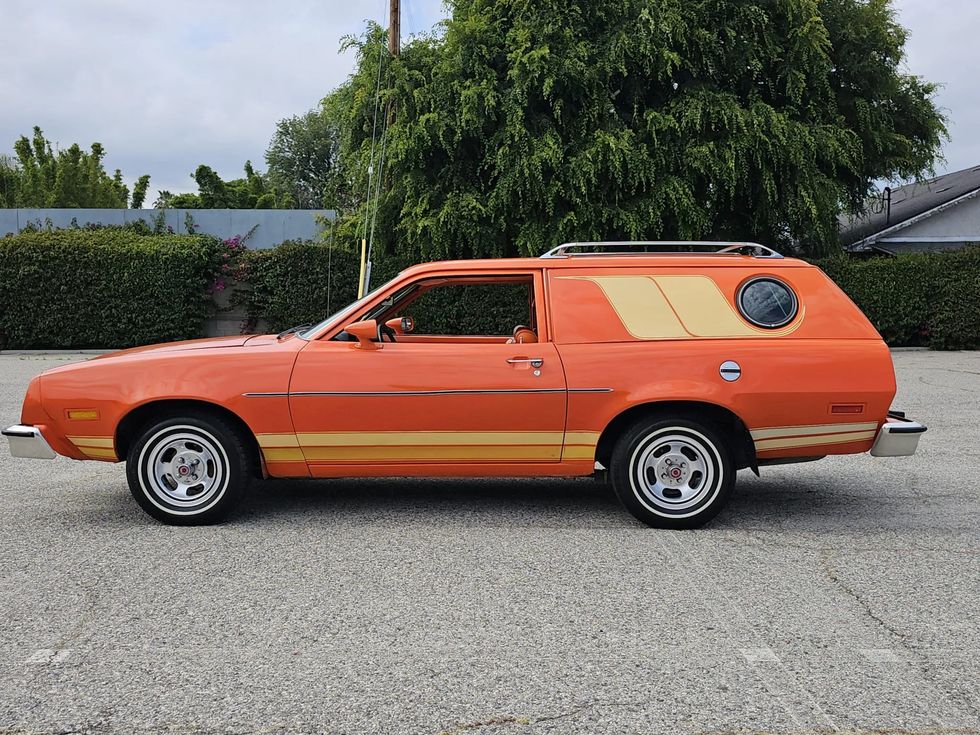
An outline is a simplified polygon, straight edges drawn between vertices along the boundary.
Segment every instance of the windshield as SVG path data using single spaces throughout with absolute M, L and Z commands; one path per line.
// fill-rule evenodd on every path
M 338 311 L 332 314 L 320 322 L 298 333 L 301 338 L 309 340 L 314 335 L 335 321 L 347 316 L 354 312 L 371 298 L 379 291 L 387 287 L 396 279 L 392 279 L 374 289 L 369 293 Z

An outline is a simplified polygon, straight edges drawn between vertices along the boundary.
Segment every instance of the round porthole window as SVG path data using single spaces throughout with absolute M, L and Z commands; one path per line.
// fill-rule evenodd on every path
M 792 289 L 786 284 L 772 277 L 760 277 L 747 281 L 739 290 L 737 296 L 737 304 L 740 312 L 745 319 L 756 326 L 772 329 L 783 327 L 793 321 L 798 311 L 798 300 Z

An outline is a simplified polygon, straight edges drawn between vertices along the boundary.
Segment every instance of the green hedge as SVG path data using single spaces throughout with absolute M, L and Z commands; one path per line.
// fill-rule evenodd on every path
M 318 322 L 356 299 L 360 265 L 359 256 L 352 251 L 308 242 L 286 242 L 274 249 L 244 252 L 241 273 L 244 290 L 238 300 L 244 303 L 251 327 L 263 318 L 271 331 L 277 331 L 301 324 Z M 379 280 L 376 272 L 373 282 L 377 285 L 387 279 Z
M 145 236 L 126 229 L 106 229 L 93 231 L 75 230 L 27 233 L 0 238 L 0 347 L 11 349 L 124 347 L 200 336 L 212 302 L 209 293 L 220 276 L 227 249 L 219 239 L 201 236 L 159 235 Z
M 891 346 L 928 346 L 937 350 L 980 349 L 980 247 L 971 247 L 957 252 L 906 255 L 859 260 L 840 257 L 817 262 L 860 307 Z
M 273 332 L 303 323 L 315 323 L 352 302 L 356 297 L 360 266 L 359 252 L 307 242 L 287 242 L 274 249 L 245 253 L 242 271 L 245 289 L 239 300 L 244 301 L 250 324 L 254 326 L 262 318 Z M 526 288 L 522 286 L 492 287 L 471 285 L 430 291 L 413 303 L 406 313 L 414 318 L 420 332 L 434 334 L 509 334 L 516 325 L 528 323 L 529 306 Z M 383 257 L 375 264 L 371 281 L 372 287 L 380 286 L 413 263 L 403 258 Z
M 214 307 L 210 292 L 224 286 L 223 278 L 236 276 L 242 289 L 236 298 L 244 305 L 253 326 L 263 319 L 272 331 L 319 320 L 355 299 L 360 257 L 356 250 L 293 241 L 267 251 L 243 251 L 239 241 L 187 235 L 145 235 L 130 230 L 108 228 L 94 231 L 77 230 L 25 233 L 0 239 L 0 349 L 121 347 L 201 336 L 204 321 Z M 957 252 L 859 260 L 841 257 L 817 262 L 865 312 L 888 343 L 894 346 L 926 345 L 934 349 L 980 349 L 980 246 Z M 491 299 L 474 287 L 463 297 L 442 293 L 419 301 L 411 310 L 422 330 L 436 332 L 455 328 L 464 333 L 501 333 L 526 318 L 526 306 L 518 296 L 509 300 Z M 378 257 L 371 283 L 378 286 L 411 264 L 405 258 Z
M 957 252 L 908 255 L 861 260 L 842 256 L 817 262 L 860 307 L 891 346 L 928 346 L 934 349 L 980 349 L 980 246 Z M 264 317 L 272 330 L 320 320 L 355 299 L 359 265 L 358 252 L 309 243 L 286 243 L 276 249 L 246 253 L 246 279 L 251 286 L 246 306 L 253 323 Z M 486 301 L 478 304 L 472 296 L 464 302 L 417 303 L 412 312 L 421 327 L 436 333 L 453 323 L 463 333 L 501 333 L 502 324 L 516 324 L 524 320 L 526 312 L 503 303 Z M 378 286 L 411 263 L 395 258 L 378 258 L 372 283 Z

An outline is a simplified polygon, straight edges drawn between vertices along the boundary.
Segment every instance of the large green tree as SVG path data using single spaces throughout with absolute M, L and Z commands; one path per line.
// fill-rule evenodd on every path
M 825 253 L 837 245 L 837 214 L 858 208 L 877 180 L 912 177 L 929 170 L 945 135 L 944 120 L 933 100 L 934 85 L 903 71 L 905 33 L 889 0 L 449 0 L 450 15 L 437 34 L 407 43 L 400 58 L 391 60 L 381 49 L 385 35 L 375 26 L 355 42 L 359 60 L 353 77 L 326 100 L 337 108 L 344 165 L 361 204 L 346 221 L 350 235 L 363 232 L 366 216 L 376 217 L 376 245 L 424 257 L 537 254 L 559 242 L 580 239 L 745 239 L 812 253 Z M 380 62 L 381 121 L 389 123 L 382 171 L 378 144 L 372 145 Z M 382 186 L 376 214 L 364 205 L 372 150 Z
M 340 135 L 335 116 L 324 105 L 301 115 L 280 120 L 265 155 L 268 168 L 267 176 L 271 184 L 279 190 L 288 193 L 299 209 L 314 209 L 324 207 L 336 208 L 345 201 L 345 189 L 339 179 L 339 151 Z
M 129 191 L 118 168 L 111 177 L 104 168 L 105 150 L 99 142 L 93 143 L 87 153 L 76 144 L 56 151 L 39 127 L 34 127 L 32 137 L 21 136 L 15 143 L 16 162 L 6 158 L 0 161 L 0 206 L 11 207 L 116 208 L 128 207 Z M 149 176 L 143 176 L 137 185 L 145 191 L 149 183 Z

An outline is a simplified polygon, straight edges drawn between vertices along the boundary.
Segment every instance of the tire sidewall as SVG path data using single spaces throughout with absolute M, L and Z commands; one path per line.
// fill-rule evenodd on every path
M 616 495 L 633 516 L 650 526 L 669 528 L 696 528 L 711 520 L 726 503 L 735 480 L 735 472 L 729 451 L 717 430 L 708 424 L 685 418 L 670 418 L 662 417 L 640 421 L 627 430 L 616 446 L 611 459 L 610 475 Z M 714 476 L 712 486 L 707 495 L 695 505 L 680 512 L 671 513 L 649 501 L 638 487 L 634 465 L 649 444 L 668 434 L 678 434 L 694 439 L 708 451 L 708 459 L 713 465 Z
M 222 519 L 239 502 L 247 476 L 247 470 L 241 442 L 234 432 L 222 422 L 194 417 L 175 417 L 148 424 L 129 451 L 127 459 L 127 479 L 133 496 L 144 510 L 156 519 L 175 525 L 192 525 L 212 523 Z M 221 487 L 204 505 L 190 509 L 171 504 L 152 489 L 151 469 L 149 461 L 155 447 L 177 433 L 199 434 L 217 449 L 218 461 L 223 463 L 223 477 Z

